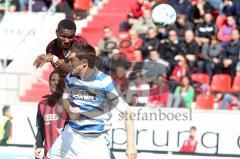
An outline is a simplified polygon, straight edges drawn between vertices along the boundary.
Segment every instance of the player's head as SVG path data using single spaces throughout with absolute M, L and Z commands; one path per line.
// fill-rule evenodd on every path
M 70 52 L 67 58 L 68 64 L 72 70 L 72 73 L 75 74 L 79 74 L 81 75 L 85 73 L 88 68 L 92 69 L 95 65 L 96 53 L 95 48 L 88 44 L 81 44 L 77 42 L 73 44 L 70 50 Z
M 2 115 L 5 116 L 12 117 L 10 107 L 9 105 L 5 105 L 2 109 Z
M 51 72 L 51 73 L 49 77 L 49 85 L 51 94 L 55 93 L 58 89 L 58 85 L 60 81 L 60 76 L 58 71 L 55 71 Z
M 60 21 L 57 28 L 56 32 L 57 36 L 58 44 L 60 47 L 60 48 L 65 49 L 69 49 L 72 43 L 75 36 L 76 30 L 76 26 L 73 20 L 69 19 L 64 19 Z
M 195 128 L 197 127 L 193 126 L 190 128 L 190 136 L 194 138 L 196 134 L 197 129 Z

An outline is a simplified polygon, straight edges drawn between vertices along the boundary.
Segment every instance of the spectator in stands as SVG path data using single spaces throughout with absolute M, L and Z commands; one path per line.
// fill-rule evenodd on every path
M 227 14 L 231 14 L 235 17 L 238 27 L 240 27 L 240 1 L 238 0 L 224 0 L 223 3 L 222 12 L 227 15 Z
M 200 51 L 199 46 L 195 39 L 195 36 L 192 30 L 187 30 L 184 34 L 184 40 L 182 44 L 181 45 L 182 49 L 180 49 L 184 52 L 182 52 L 188 63 L 189 67 L 189 72 L 190 74 L 194 73 L 195 69 L 196 65 L 197 67 L 198 58 Z
M 139 72 L 135 72 L 134 80 L 131 82 L 130 83 L 127 91 L 126 98 L 126 99 L 129 103 L 131 99 L 129 98 L 134 94 L 136 94 L 138 96 L 138 100 L 141 104 L 142 103 L 146 104 L 147 103 L 149 94 L 150 88 L 149 84 L 145 81 L 141 73 L 141 71 L 137 71 Z
M 170 30 L 168 33 L 168 39 L 163 41 L 163 43 L 164 44 L 160 45 L 159 51 L 161 54 L 161 58 L 168 62 L 170 66 L 171 69 L 176 65 L 175 56 L 181 53 L 182 52 L 179 39 L 178 40 L 177 32 L 174 30 Z
M 60 2 L 59 0 L 56 8 L 56 12 L 64 13 L 65 14 L 67 19 L 72 19 L 74 18 L 73 7 L 73 1 L 69 0 L 60 0 Z
M 124 21 L 120 23 L 120 26 L 119 31 L 121 32 L 128 31 L 132 28 L 132 24 L 133 26 L 137 21 L 136 17 L 135 19 L 132 14 L 128 14 L 127 17 L 127 21 Z
M 117 87 L 120 91 L 121 92 L 125 95 L 128 87 L 128 82 L 129 82 L 127 78 L 126 77 L 126 69 L 124 65 L 120 65 L 116 66 L 116 69 L 113 75 L 112 76 L 113 80 L 115 83 L 116 85 L 116 89 Z
M 156 49 L 152 49 L 150 52 L 149 59 L 148 57 L 145 61 L 144 59 L 142 70 L 142 74 L 146 81 L 151 85 L 154 81 L 156 78 L 158 74 L 160 74 L 165 76 L 167 72 L 167 62 L 160 58 L 160 56 L 157 50 Z
M 138 97 L 138 95 L 137 94 L 133 94 L 131 97 L 131 100 L 128 104 L 131 106 L 144 106 L 145 104 L 144 103 L 140 103 Z
M 129 61 L 132 61 L 133 59 L 133 54 L 134 50 L 140 48 L 142 45 L 143 41 L 138 35 L 136 30 L 132 29 L 130 31 L 129 29 L 130 40 L 129 38 L 130 42 L 131 45 L 130 46 L 125 48 L 121 48 L 121 50 L 126 56 Z
M 167 39 L 168 38 L 168 34 L 167 29 L 159 27 L 158 29 L 157 27 L 157 38 L 161 40 L 159 41 L 163 41 Z
M 239 94 L 238 96 L 231 94 L 228 93 L 224 95 L 220 108 L 221 109 L 230 109 L 230 107 L 228 106 L 236 107 L 236 109 L 238 108 L 239 110 L 240 106 L 240 98 Z
M 5 105 L 2 109 L 2 115 L 3 115 L 1 119 L 0 120 L 0 144 L 4 145 L 9 144 L 11 144 L 12 134 L 12 121 L 11 121 L 13 117 L 12 114 L 11 109 L 9 105 Z
M 46 12 L 47 10 L 50 6 L 49 1 L 45 0 L 35 0 L 32 7 L 32 11 L 35 12 Z M 22 3 L 24 3 L 20 1 L 23 1 L 21 0 L 19 1 Z M 22 5 L 24 4 L 20 4 Z
M 37 117 L 36 121 L 38 130 L 36 137 L 36 142 L 35 157 L 39 158 L 44 147 L 44 158 L 46 158 L 46 155 L 49 150 L 61 132 L 65 125 L 65 123 L 67 119 L 67 115 L 63 108 L 59 103 L 61 103 L 59 101 L 62 95 L 62 86 L 60 86 L 62 82 L 60 79 L 60 74 L 56 71 L 54 71 L 50 74 L 49 79 L 50 95 L 45 96 L 45 97 L 46 98 L 39 102 L 38 107 Z
M 190 1 L 188 0 L 167 0 L 167 3 L 171 5 L 178 13 L 180 12 L 186 15 L 189 13 L 190 3 Z
M 176 88 L 174 94 L 170 94 L 168 98 L 167 106 L 169 107 L 180 108 L 178 107 L 185 108 L 191 108 L 191 107 L 195 92 L 193 87 L 191 86 L 190 81 L 190 77 L 188 76 L 183 76 L 181 79 L 181 85 Z
M 83 37 L 75 35 L 76 31 L 76 26 L 73 20 L 67 19 L 62 19 L 58 24 L 57 31 L 56 29 L 57 38 L 51 41 L 48 45 L 46 49 L 46 54 L 42 54 L 38 56 L 35 60 L 33 64 L 37 68 L 41 67 L 46 63 L 50 62 L 54 68 L 60 68 L 64 73 L 68 73 L 69 72 L 69 68 L 65 62 L 66 57 L 70 48 L 74 42 L 84 43 L 88 43 L 87 42 Z
M 180 13 L 177 15 L 177 19 L 175 23 L 171 28 L 170 26 L 170 30 L 177 30 L 177 33 L 179 40 L 183 40 L 184 38 L 184 34 L 186 31 L 187 30 L 192 30 L 193 28 L 192 24 L 188 21 L 185 14 L 181 13 Z
M 195 153 L 196 151 L 197 146 L 198 142 L 195 138 L 197 129 L 195 128 L 197 127 L 193 126 L 190 128 L 190 134 L 188 139 L 184 140 L 182 147 L 180 148 L 180 152 Z
M 169 78 L 171 81 L 177 85 L 180 83 L 181 78 L 187 75 L 189 70 L 189 69 L 186 58 L 185 57 L 181 55 L 177 55 L 175 59 L 176 59 L 177 63 L 177 64 L 174 68 Z
M 152 27 L 148 28 L 148 30 L 146 36 L 144 38 L 143 44 L 141 48 L 141 49 L 143 53 L 143 57 L 144 59 L 148 58 L 149 54 L 149 50 L 154 49 L 158 49 L 160 44 L 160 40 L 157 37 L 157 31 L 155 27 Z
M 199 61 L 198 64 L 199 72 L 203 73 L 206 69 L 206 71 L 210 78 L 211 80 L 212 75 L 218 73 L 222 73 L 222 66 L 223 68 L 222 61 L 222 47 L 221 43 L 218 42 L 216 35 L 214 35 L 210 37 L 209 42 L 204 44 L 202 47 L 202 55 L 203 61 Z
M 130 80 L 134 80 L 133 79 L 135 76 L 135 72 L 136 72 L 140 71 L 141 73 L 143 62 L 142 53 L 141 49 L 135 49 L 134 52 L 133 61 L 132 61 L 127 73 L 127 76 Z
M 103 0 L 92 0 L 95 6 L 99 6 L 97 5 Z
M 129 15 L 130 13 L 133 17 L 138 19 L 139 18 L 143 15 L 144 8 L 145 9 L 151 9 L 151 4 L 146 0 L 137 0 L 137 2 L 132 6 Z
M 105 26 L 103 29 L 103 34 L 104 34 L 103 38 L 99 41 L 98 46 L 99 52 L 100 50 L 100 54 L 99 56 L 101 60 L 105 63 L 107 63 L 108 59 L 109 59 L 109 55 L 113 49 L 114 49 L 118 46 L 118 42 L 117 38 L 113 36 L 111 28 L 109 26 Z
M 209 36 L 215 35 L 217 32 L 217 28 L 213 20 L 212 15 L 211 13 L 207 13 L 202 17 L 204 17 L 204 21 L 202 23 L 198 23 L 198 25 L 196 27 L 196 38 L 195 38 L 199 45 L 201 45 L 209 41 Z
M 218 39 L 221 41 L 226 43 L 227 42 L 231 41 L 232 39 L 232 34 L 233 30 L 237 28 L 237 27 L 234 17 L 232 15 L 228 15 L 226 20 L 226 24 L 223 24 L 222 27 L 221 25 L 217 34 Z
M 92 6 L 92 0 L 74 0 L 73 5 L 75 15 L 75 19 L 77 20 L 84 19 L 88 16 L 88 12 L 91 8 Z
M 127 59 L 126 55 L 119 51 L 119 49 L 114 49 L 112 52 L 108 62 L 107 69 L 108 71 L 109 69 L 110 73 L 114 73 L 116 70 L 116 68 L 118 65 L 125 66 L 125 69 L 128 69 L 130 66 L 130 64 L 128 60 Z
M 5 12 L 5 8 L 7 8 L 8 12 L 14 12 L 19 10 L 19 1 L 17 0 L 10 0 L 6 1 L 8 2 L 6 6 L 5 5 L 6 0 L 0 0 L 0 23 L 3 17 Z
M 26 11 L 27 10 L 28 2 L 29 4 L 28 0 L 19 0 L 19 11 Z
M 239 61 L 240 53 L 240 39 L 239 41 L 240 36 L 239 31 L 238 29 L 234 29 L 232 32 L 232 38 L 231 42 L 227 43 L 225 47 L 224 46 L 223 62 L 224 68 L 228 69 L 229 72 L 232 77 L 233 78 L 235 74 L 235 70 L 237 62 Z
M 191 0 L 191 5 L 189 13 L 189 18 L 192 23 L 196 25 L 203 22 L 203 17 L 205 14 L 206 13 L 210 13 L 212 12 L 214 8 L 213 7 L 210 3 L 205 0 Z
M 155 81 L 150 90 L 150 94 L 148 100 L 148 104 L 150 107 L 165 106 L 166 106 L 168 98 L 169 93 L 171 88 L 169 84 L 166 79 L 165 79 L 163 75 L 159 74 L 157 77 L 156 81 Z
M 149 9 L 145 9 L 143 12 L 143 16 L 139 18 L 137 22 L 132 26 L 133 29 L 137 31 L 137 33 L 141 36 L 139 37 L 144 37 L 144 36 L 147 32 L 149 27 L 151 27 L 155 28 L 157 27 L 153 24 L 151 16 L 151 10 Z

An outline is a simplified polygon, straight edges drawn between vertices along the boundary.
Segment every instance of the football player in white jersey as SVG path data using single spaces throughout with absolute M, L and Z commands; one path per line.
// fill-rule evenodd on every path
M 125 122 L 127 141 L 126 156 L 127 154 L 128 159 L 135 159 L 137 156 L 137 152 L 135 146 L 135 139 L 133 122 L 130 117 L 130 111 L 127 103 L 117 91 L 112 81 L 111 77 L 98 70 L 95 66 L 96 53 L 94 48 L 88 44 L 75 43 L 71 48 L 67 58 L 71 71 L 65 78 L 65 82 L 66 88 L 64 92 L 62 101 L 65 109 L 68 113 L 71 119 L 60 136 L 56 141 L 48 153 L 48 159 L 110 159 L 110 152 L 108 146 L 107 148 L 106 134 L 111 127 L 111 123 L 109 121 L 111 117 L 111 110 L 116 109 L 120 112 L 125 114 Z

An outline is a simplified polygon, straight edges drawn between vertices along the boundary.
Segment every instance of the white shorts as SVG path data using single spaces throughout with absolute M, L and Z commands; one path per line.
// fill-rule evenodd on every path
M 89 135 L 81 134 L 78 132 L 74 130 L 68 125 L 67 124 L 63 131 L 61 134 L 57 139 L 47 154 L 48 159 L 110 159 L 110 151 L 108 147 L 107 146 L 107 141 L 106 136 L 105 134 L 97 135 Z

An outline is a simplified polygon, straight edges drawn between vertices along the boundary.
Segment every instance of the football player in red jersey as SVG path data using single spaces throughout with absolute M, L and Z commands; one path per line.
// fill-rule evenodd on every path
M 57 38 L 51 41 L 48 45 L 46 49 L 46 54 L 42 54 L 37 57 L 33 64 L 36 68 L 38 68 L 42 67 L 45 63 L 50 62 L 54 68 L 59 67 L 63 72 L 68 73 L 68 68 L 67 64 L 64 63 L 64 60 L 67 55 L 70 48 L 74 42 L 85 43 L 87 43 L 86 39 L 80 36 L 77 36 L 75 35 L 76 31 L 76 26 L 73 20 L 69 19 L 62 19 L 58 24 L 58 26 L 56 32 Z
M 38 106 L 37 119 L 36 119 L 38 131 L 36 137 L 36 143 L 35 156 L 36 158 L 40 158 L 44 147 L 44 159 L 46 159 L 46 155 L 48 151 L 51 147 L 59 135 L 62 129 L 64 128 L 67 117 L 66 113 L 63 108 L 59 103 L 60 97 L 61 99 L 61 94 L 59 89 L 63 89 L 61 88 L 63 87 L 59 86 L 60 80 L 60 76 L 58 72 L 54 71 L 50 74 L 49 81 L 50 90 L 51 94 L 46 96 L 45 95 L 45 99 L 39 102 Z

